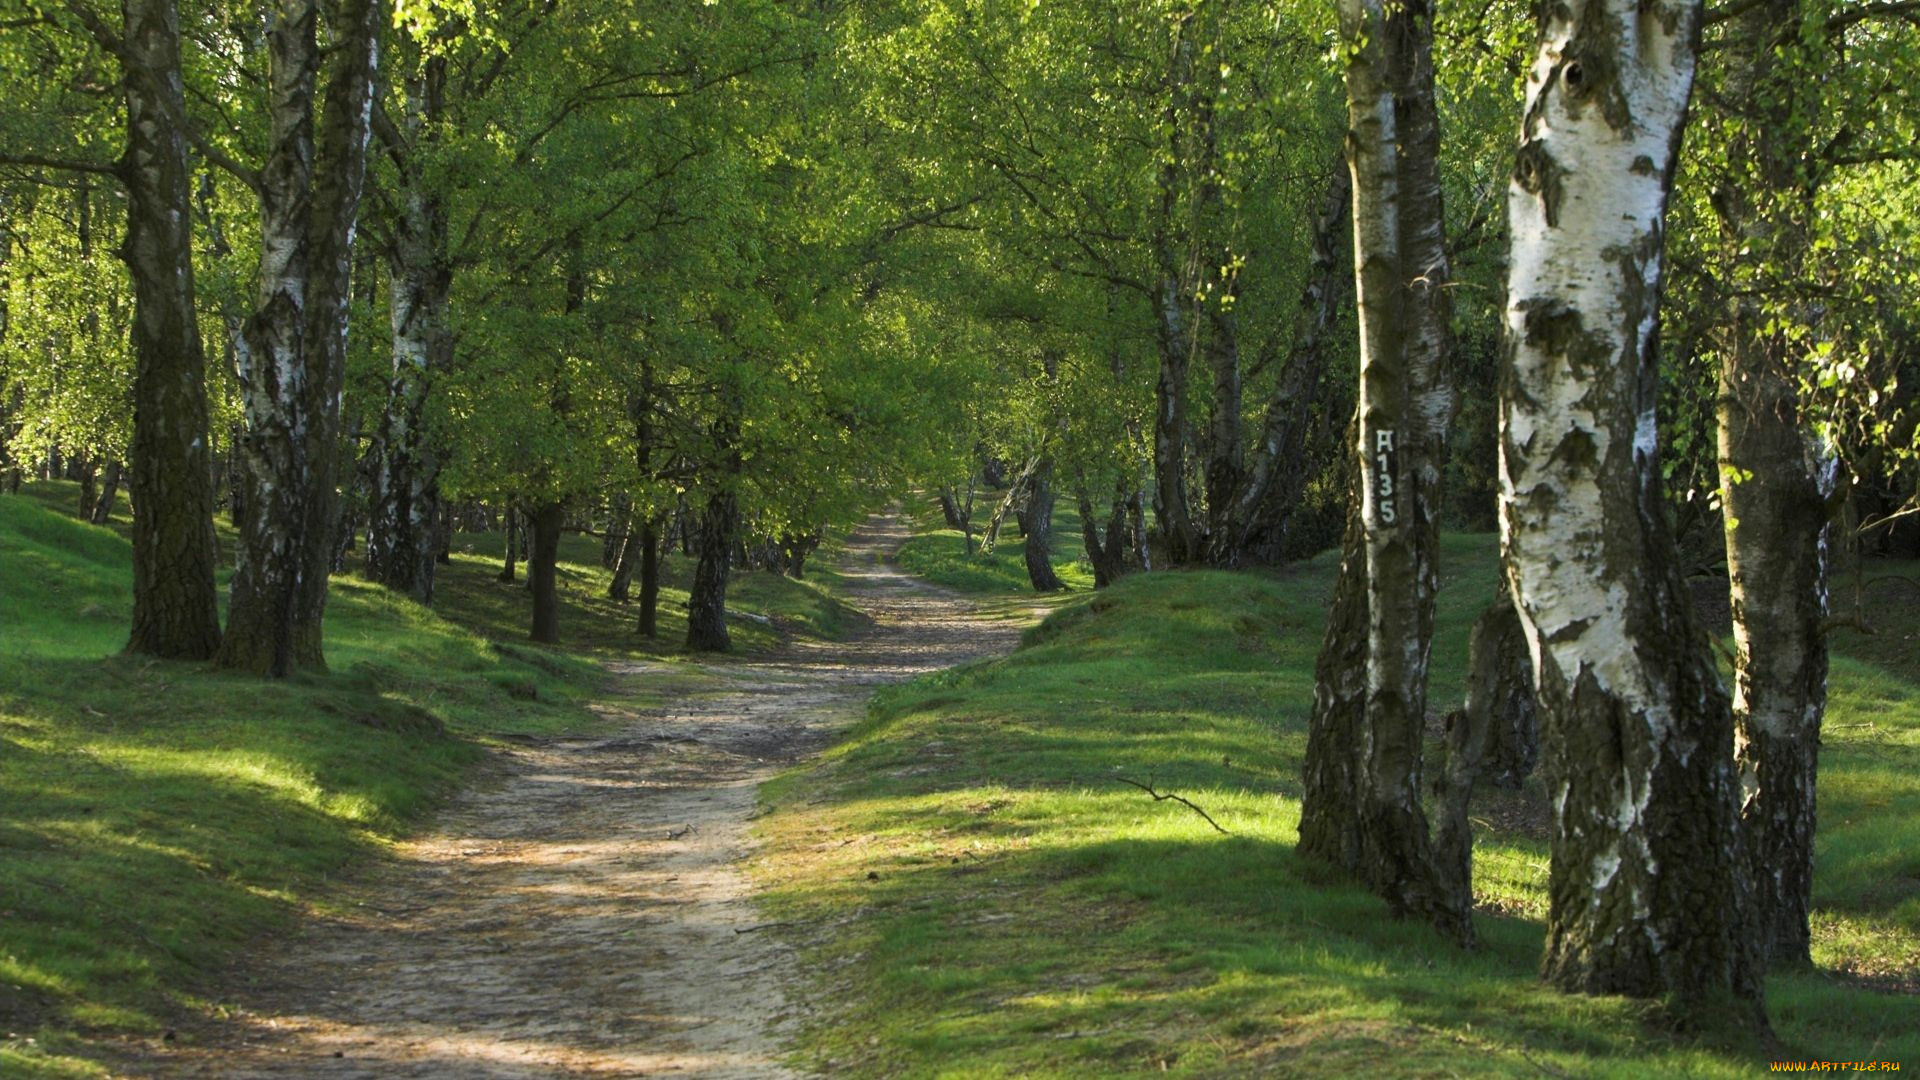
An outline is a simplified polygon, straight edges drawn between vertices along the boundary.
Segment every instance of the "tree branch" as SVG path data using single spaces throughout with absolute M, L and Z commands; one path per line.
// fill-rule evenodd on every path
M 0 152 L 0 165 L 37 167 L 107 176 L 124 181 L 124 176 L 120 162 L 106 163 L 47 157 L 37 155 Z
M 1205 810 L 1182 796 L 1169 792 L 1164 793 L 1157 791 L 1148 783 L 1144 783 L 1122 776 L 1114 776 L 1115 781 L 1137 788 L 1149 794 L 1155 802 L 1170 800 L 1181 803 L 1200 815 L 1204 819 L 1218 832 L 1223 835 L 1232 835 L 1216 822 Z

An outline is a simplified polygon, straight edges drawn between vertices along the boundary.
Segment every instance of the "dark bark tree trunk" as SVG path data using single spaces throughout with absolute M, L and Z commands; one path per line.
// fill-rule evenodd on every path
M 1503 584 L 1500 598 L 1477 619 L 1470 634 L 1467 687 L 1464 705 L 1447 716 L 1447 759 L 1443 780 L 1436 786 L 1439 804 L 1433 847 L 1441 880 L 1462 895 L 1471 896 L 1472 835 L 1470 807 L 1475 784 L 1484 777 L 1497 786 L 1518 788 L 1537 760 L 1537 743 L 1531 677 L 1520 618 Z
M 697 561 L 689 596 L 687 648 L 693 651 L 727 651 L 730 647 L 730 637 L 725 615 L 725 601 L 732 560 L 741 525 L 737 489 L 744 463 L 740 446 L 740 408 L 736 399 L 728 396 L 710 430 L 720 460 L 714 463 L 716 485 L 709 491 L 697 532 Z
M 816 534 L 788 534 L 782 538 L 780 547 L 784 562 L 783 573 L 796 580 L 803 580 L 806 561 L 821 542 L 821 537 Z
M 965 526 L 965 522 L 959 510 L 957 499 L 952 489 L 943 488 L 939 494 L 939 499 L 946 525 L 949 529 L 962 530 Z
M 1328 365 L 1325 348 L 1345 293 L 1340 233 L 1347 223 L 1352 184 L 1349 170 L 1344 165 L 1334 168 L 1314 233 L 1312 266 L 1301 295 L 1295 333 L 1242 484 L 1236 492 L 1230 541 L 1242 562 L 1279 563 L 1287 524 L 1310 477 L 1308 444 Z
M 94 516 L 95 506 L 98 496 L 99 469 L 91 458 L 75 455 L 75 470 L 79 481 L 77 516 L 79 520 L 91 522 Z
M 1445 249 L 1431 47 L 1431 11 L 1421 2 L 1389 10 L 1381 0 L 1341 0 L 1341 35 L 1348 44 L 1349 159 L 1353 175 L 1356 287 L 1361 333 L 1360 405 L 1355 426 L 1353 491 L 1339 584 L 1317 674 L 1316 704 L 1310 725 L 1299 849 L 1352 871 L 1400 914 L 1418 915 L 1463 945 L 1473 942 L 1470 888 L 1446 874 L 1435 858 L 1420 794 L 1428 660 L 1433 622 L 1441 474 L 1454 402 L 1445 367 L 1448 349 Z
M 1464 709 L 1482 744 L 1480 777 L 1498 788 L 1519 790 L 1538 763 L 1540 750 L 1538 718 L 1528 646 L 1520 618 L 1504 585 L 1501 598 L 1477 619 L 1470 636 L 1468 688 Z
M 1030 477 L 1027 522 L 1025 530 L 1024 559 L 1031 584 L 1037 592 L 1057 591 L 1066 587 L 1053 570 L 1050 559 L 1051 551 L 1052 520 L 1055 498 L 1051 480 L 1052 462 L 1050 458 L 1042 461 Z
M 1829 62 L 1820 53 L 1809 62 L 1804 0 L 1769 0 L 1741 13 L 1729 40 L 1743 43 L 1728 78 L 1729 108 L 1738 112 L 1727 181 L 1715 194 L 1728 267 L 1738 296 L 1725 322 L 1718 413 L 1720 474 L 1736 655 L 1734 696 L 1735 748 L 1743 795 L 1742 816 L 1762 959 L 1781 966 L 1808 966 L 1818 750 L 1825 709 L 1828 656 L 1826 636 L 1829 508 L 1838 471 L 1835 454 L 1801 415 L 1796 364 L 1805 345 L 1783 327 L 1806 318 L 1806 259 L 1816 191 L 1805 176 L 1813 64 Z
M 648 638 L 658 637 L 657 615 L 660 590 L 660 572 L 661 540 L 659 519 L 648 517 L 640 531 L 641 542 L 640 563 L 640 588 L 638 626 L 639 633 Z
M 133 611 L 128 653 L 204 661 L 216 654 L 221 638 L 215 590 L 215 543 L 203 347 L 197 324 L 191 246 L 191 185 L 180 118 L 184 115 L 176 5 L 170 0 L 123 0 L 123 90 L 127 105 L 127 140 L 123 166 L 128 192 L 128 228 L 123 251 L 134 288 L 134 430 L 130 454 L 129 494 L 133 504 Z
M 732 491 L 720 491 L 709 496 L 697 533 L 697 561 L 689 598 L 687 647 L 692 651 L 724 652 L 730 648 L 730 636 L 725 617 L 725 600 L 731 565 L 731 556 L 739 523 L 737 500 Z
M 1083 545 L 1095 575 L 1095 589 L 1104 589 L 1126 573 L 1128 544 L 1128 492 L 1124 480 L 1117 485 L 1104 534 L 1098 523 L 1098 516 L 1083 473 L 1076 473 L 1076 504 L 1080 515 Z
M 502 526 L 504 537 L 504 550 L 503 567 L 496 579 L 505 583 L 513 583 L 516 579 L 516 563 L 519 556 L 520 521 L 523 517 L 510 505 L 502 514 Z
M 1703 1001 L 1733 995 L 1758 1005 L 1761 989 L 1740 838 L 1730 705 L 1693 610 L 1668 524 L 1658 461 L 1656 336 L 1665 210 L 1692 82 L 1701 6 L 1691 0 L 1583 0 L 1542 10 L 1539 52 L 1527 85 L 1521 144 L 1507 202 L 1512 246 L 1506 311 L 1508 362 L 1502 381 L 1502 524 L 1508 575 L 1535 661 L 1546 779 L 1554 807 L 1545 979 L 1563 991 Z
M 98 496 L 93 506 L 90 521 L 93 525 L 104 526 L 109 524 L 123 471 L 121 463 L 117 460 L 110 460 L 105 467 Z
M 332 65 L 316 137 L 315 81 L 323 54 L 315 39 L 319 4 L 306 0 L 279 6 L 269 29 L 271 138 L 261 178 L 262 248 L 258 307 L 246 325 L 240 367 L 247 425 L 240 456 L 247 490 L 221 666 L 277 678 L 301 668 L 325 669 L 322 626 L 339 510 L 335 482 L 353 241 L 364 177 L 377 41 L 386 10 L 382 0 L 345 0 L 337 9 L 329 53 Z
M 428 405 L 435 380 L 452 364 L 453 341 L 448 312 L 453 281 L 445 205 L 425 174 L 425 155 L 444 112 L 445 56 L 425 59 L 407 83 L 400 146 L 391 148 L 400 163 L 399 207 L 388 252 L 392 360 L 386 403 L 375 437 L 366 557 L 366 577 L 426 604 L 433 600 L 437 567 L 430 534 L 442 507 L 439 485 L 439 455 L 428 430 Z
M 563 505 L 556 501 L 540 504 L 529 516 L 529 530 L 528 575 L 532 593 L 532 621 L 530 635 L 532 641 L 545 644 L 557 644 L 559 640 L 557 577 L 557 557 L 564 519 Z

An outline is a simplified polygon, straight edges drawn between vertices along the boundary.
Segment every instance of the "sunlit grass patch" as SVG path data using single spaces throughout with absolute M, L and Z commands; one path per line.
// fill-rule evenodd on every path
M 957 591 L 974 594 L 1033 593 L 1032 584 L 1025 564 L 1026 542 L 1012 513 L 1006 517 L 997 545 L 991 553 L 983 553 L 978 545 L 994 506 L 985 500 L 976 505 L 974 521 L 974 547 L 970 553 L 962 531 L 940 527 L 939 509 L 917 504 L 912 508 L 917 532 L 897 553 L 897 563 L 908 572 Z M 1078 513 L 1064 502 L 1055 509 L 1049 555 L 1055 572 L 1070 590 L 1092 589 L 1094 574 L 1084 555 Z
M 845 743 L 768 787 L 760 873 L 776 918 L 790 922 L 833 1007 L 803 1035 L 800 1063 L 861 1076 L 1316 1075 L 1333 1068 L 1392 1075 L 1746 1076 L 1763 1067 L 1768 1048 L 1711 1020 L 1673 1016 L 1658 1004 L 1551 994 L 1536 979 L 1546 905 L 1547 862 L 1542 792 L 1489 792 L 1477 803 L 1481 948 L 1462 954 L 1419 924 L 1391 920 L 1378 900 L 1294 853 L 1301 761 L 1334 559 L 1328 555 L 1277 574 L 1164 573 L 1136 576 L 1056 612 L 1011 657 L 943 672 L 881 691 Z M 1835 717 L 1823 774 L 1819 972 L 1772 978 L 1773 1023 L 1791 1057 L 1920 1061 L 1920 998 L 1860 988 L 1874 965 L 1910 973 L 1912 852 L 1920 851 L 1920 774 L 1896 757 L 1920 727 L 1910 676 L 1842 661 L 1835 663 Z M 1495 590 L 1493 537 L 1448 536 L 1432 707 L 1449 708 L 1461 691 L 1468 627 Z M 1223 836 L 1194 810 L 1120 782 L 1123 777 L 1190 800 L 1231 834 Z

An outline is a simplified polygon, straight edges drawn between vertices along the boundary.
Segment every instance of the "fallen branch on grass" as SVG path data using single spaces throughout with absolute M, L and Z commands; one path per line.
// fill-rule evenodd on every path
M 1169 792 L 1163 793 L 1156 790 L 1148 783 L 1143 783 L 1124 776 L 1116 776 L 1112 779 L 1147 792 L 1156 801 L 1172 800 L 1188 807 L 1205 819 L 1215 830 L 1223 835 L 1231 835 L 1228 831 L 1218 824 L 1204 809 L 1182 796 Z

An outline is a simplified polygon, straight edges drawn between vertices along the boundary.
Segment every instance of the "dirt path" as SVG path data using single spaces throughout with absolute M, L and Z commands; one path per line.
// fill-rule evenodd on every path
M 853 602 L 876 620 L 853 641 L 800 645 L 768 661 L 725 665 L 742 688 L 723 696 L 687 699 L 668 714 L 644 717 L 614 736 L 549 741 L 502 753 L 491 778 L 460 796 L 428 834 L 405 846 L 361 888 L 354 917 L 316 920 L 277 957 L 261 958 L 238 1020 L 178 1045 L 161 1044 L 129 1074 L 189 1077 L 476 1077 L 629 1076 L 776 1077 L 793 1075 L 777 1062 L 782 1041 L 803 1007 L 787 996 L 796 979 L 791 957 L 774 935 L 753 930 L 759 920 L 742 870 L 757 785 L 781 767 L 819 749 L 853 718 L 873 686 L 1013 647 L 1014 627 L 980 618 L 967 602 L 900 574 L 882 559 L 906 537 L 896 524 L 877 520 L 855 534 L 843 559 Z M 644 680 L 649 665 L 633 664 L 620 674 Z

